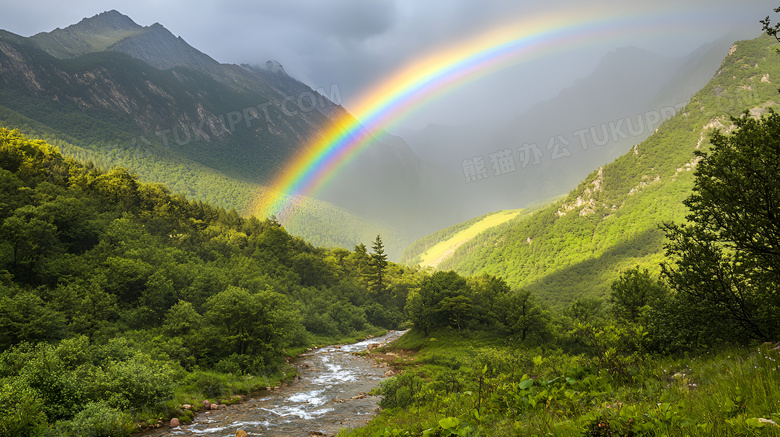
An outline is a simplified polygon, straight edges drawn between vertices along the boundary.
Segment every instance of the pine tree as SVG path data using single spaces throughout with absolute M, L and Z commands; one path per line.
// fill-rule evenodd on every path
M 373 253 L 371 254 L 370 261 L 371 269 L 372 271 L 371 284 L 372 291 L 378 294 L 384 291 L 385 283 L 384 273 L 387 267 L 387 256 L 384 251 L 384 247 L 379 234 L 376 238 L 372 246 Z

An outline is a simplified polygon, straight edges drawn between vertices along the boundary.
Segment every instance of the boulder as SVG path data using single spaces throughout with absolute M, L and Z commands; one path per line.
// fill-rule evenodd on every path
M 245 431 L 241 430 L 238 430 L 236 433 L 235 437 L 248 437 L 248 435 Z
M 190 410 L 192 409 L 192 405 L 188 404 L 183 404 L 182 407 L 184 410 Z
M 206 400 L 204 400 L 202 404 L 204 410 L 209 410 L 211 406 L 211 405 L 210 401 Z
M 211 404 L 210 406 L 210 410 L 217 410 L 219 409 L 219 405 L 217 404 Z
M 384 373 L 385 378 L 386 377 L 390 377 L 395 375 L 396 374 L 392 371 L 394 370 L 388 370 L 388 371 Z
M 178 427 L 180 426 L 180 422 L 178 418 L 173 418 L 172 420 L 171 418 L 170 425 L 172 427 Z
M 379 343 L 372 343 L 368 344 L 366 349 L 369 351 L 372 351 L 377 349 L 380 345 Z
M 217 404 L 217 409 L 220 410 L 226 409 L 226 405 L 224 404 L 219 404 L 218 406 Z

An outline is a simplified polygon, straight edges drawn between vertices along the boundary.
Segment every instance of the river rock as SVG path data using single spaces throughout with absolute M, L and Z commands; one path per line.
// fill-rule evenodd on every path
M 192 405 L 188 404 L 183 404 L 182 407 L 184 410 L 190 410 L 192 409 Z
M 219 405 L 217 404 L 211 404 L 210 406 L 210 410 L 217 410 L 219 409 Z
M 211 402 L 207 400 L 204 400 L 202 404 L 204 409 L 205 410 L 209 410 L 211 407 Z
M 248 435 L 245 431 L 241 430 L 238 430 L 236 433 L 235 437 L 248 437 Z
M 220 410 L 226 409 L 226 405 L 224 404 L 219 404 L 218 406 L 217 404 L 217 409 Z
M 172 420 L 171 418 L 170 425 L 172 427 L 178 427 L 180 426 L 180 422 L 178 418 L 173 418 Z
M 367 345 L 367 350 L 370 351 L 376 350 L 380 345 L 379 343 L 371 343 Z
M 385 378 L 386 377 L 390 377 L 395 375 L 396 374 L 392 371 L 394 370 L 388 370 L 388 371 L 384 373 Z

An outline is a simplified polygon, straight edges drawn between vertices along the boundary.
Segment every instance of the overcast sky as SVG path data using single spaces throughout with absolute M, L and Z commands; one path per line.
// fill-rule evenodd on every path
M 207 0 L 75 0 L 15 1 L 1 0 L 0 5 L 0 28 L 25 36 L 64 27 L 107 10 L 116 9 L 145 27 L 158 21 L 173 33 L 220 62 L 261 64 L 270 58 L 279 61 L 290 74 L 310 85 L 328 89 L 336 83 L 348 110 L 350 102 L 391 71 L 420 56 L 448 43 L 479 34 L 514 20 L 529 19 L 546 10 L 565 12 L 586 6 L 610 15 L 618 8 L 635 8 L 637 13 L 651 15 L 658 11 L 669 11 L 669 25 L 656 32 L 639 32 L 594 45 L 511 66 L 460 89 L 418 111 L 403 127 L 416 128 L 431 123 L 453 124 L 509 119 L 527 109 L 535 102 L 553 97 L 577 78 L 589 74 L 603 55 L 619 47 L 635 46 L 674 56 L 681 56 L 708 42 L 735 31 L 743 38 L 759 36 L 761 30 L 758 20 L 770 14 L 780 1 L 774 0 L 588 0 L 331 0 L 225 1 Z

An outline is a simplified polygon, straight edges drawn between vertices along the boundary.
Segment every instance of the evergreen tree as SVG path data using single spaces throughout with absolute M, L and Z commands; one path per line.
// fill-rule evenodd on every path
M 384 246 L 380 237 L 378 234 L 372 246 L 373 252 L 370 257 L 370 264 L 372 272 L 371 283 L 372 292 L 379 294 L 385 290 L 385 276 L 384 274 L 388 264 L 387 260 L 387 256 L 384 251 Z

